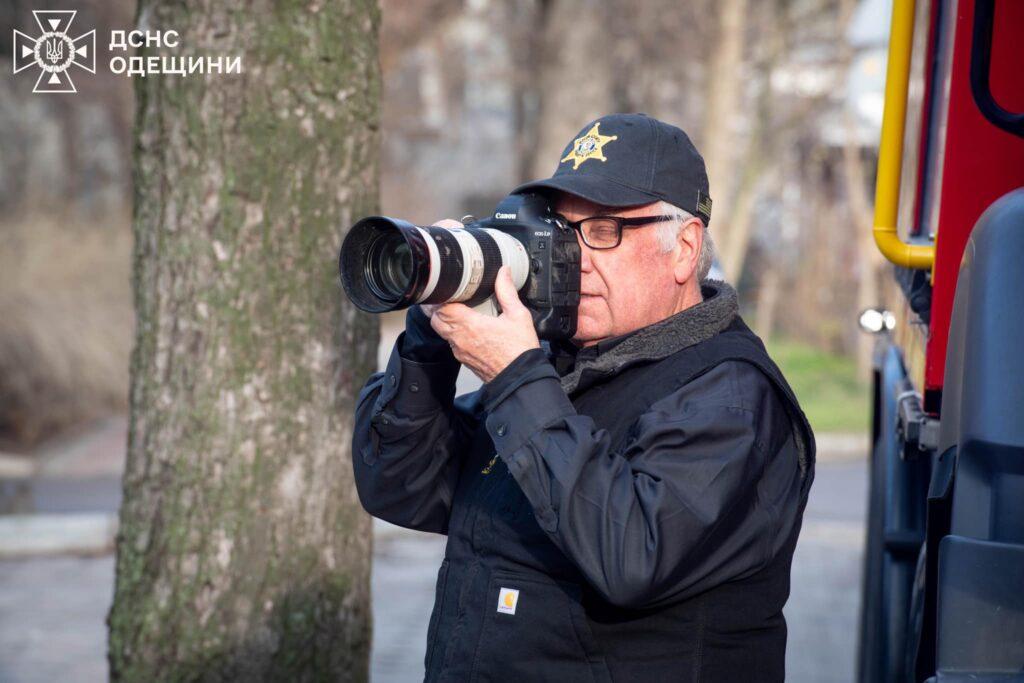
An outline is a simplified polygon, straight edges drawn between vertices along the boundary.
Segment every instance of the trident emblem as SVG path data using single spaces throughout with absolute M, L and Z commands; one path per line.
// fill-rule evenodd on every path
M 17 30 L 14 31 L 14 54 L 13 73 L 17 73 L 33 65 L 41 70 L 33 91 L 37 93 L 72 93 L 77 91 L 68 70 L 74 66 L 95 74 L 95 29 L 73 39 L 68 36 L 68 31 L 77 12 L 73 11 L 33 11 L 33 15 L 42 34 L 34 38 Z
M 64 43 L 55 39 L 48 39 L 46 42 L 46 55 L 48 60 L 54 64 L 63 60 L 63 51 Z

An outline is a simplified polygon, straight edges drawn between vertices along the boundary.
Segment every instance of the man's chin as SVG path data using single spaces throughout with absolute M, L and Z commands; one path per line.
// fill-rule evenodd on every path
M 583 347 L 592 345 L 609 336 L 608 334 L 603 334 L 603 328 L 598 326 L 593 320 L 581 315 L 578 320 L 576 332 L 572 340 L 577 345 Z

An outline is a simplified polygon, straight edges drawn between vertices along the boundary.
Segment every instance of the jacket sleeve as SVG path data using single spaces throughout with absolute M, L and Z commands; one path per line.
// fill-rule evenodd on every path
M 447 343 L 432 330 L 427 316 L 416 305 L 407 312 L 405 331 L 398 338 L 385 371 L 372 375 L 358 396 L 353 432 L 352 454 L 355 483 L 362 506 L 372 515 L 398 525 L 424 531 L 447 533 L 451 505 L 459 468 L 457 453 L 463 452 L 468 428 L 466 416 L 454 408 L 453 401 L 460 364 L 454 357 Z
M 767 379 L 745 362 L 725 362 L 651 406 L 637 421 L 633 436 L 619 452 L 613 451 L 607 431 L 596 429 L 592 418 L 578 414 L 562 388 L 556 372 L 537 350 L 526 351 L 482 390 L 487 428 L 498 451 L 529 501 L 542 528 L 608 602 L 624 607 L 647 608 L 686 597 L 761 569 L 781 547 L 780 531 L 798 522 L 800 479 L 794 450 L 780 447 L 792 438 L 788 420 L 778 417 L 784 409 Z M 772 455 L 793 460 L 770 468 L 771 476 L 765 476 Z

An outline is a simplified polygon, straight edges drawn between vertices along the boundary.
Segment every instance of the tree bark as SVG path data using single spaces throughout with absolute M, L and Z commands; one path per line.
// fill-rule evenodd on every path
M 357 311 L 339 292 L 335 261 L 344 231 L 357 217 L 376 212 L 379 78 L 377 51 L 379 8 L 372 0 L 337 0 L 328 4 L 257 0 L 242 9 L 224 2 L 172 3 L 140 0 L 137 29 L 179 32 L 182 45 L 170 54 L 242 56 L 243 73 L 136 78 L 134 289 L 137 323 L 131 369 L 129 447 L 118 538 L 115 598 L 108 618 L 111 675 L 114 680 L 366 681 L 370 642 L 371 521 L 357 502 L 348 450 L 356 392 L 376 365 L 377 319 Z

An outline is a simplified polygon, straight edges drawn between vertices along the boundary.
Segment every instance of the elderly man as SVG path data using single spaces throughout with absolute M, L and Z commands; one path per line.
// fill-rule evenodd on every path
M 810 428 L 784 378 L 738 315 L 735 291 L 722 282 L 703 281 L 710 263 L 710 202 L 703 160 L 682 130 L 643 115 L 609 115 L 589 124 L 569 143 L 554 176 L 517 189 L 551 193 L 555 207 L 577 231 L 581 246 L 581 298 L 575 343 L 541 345 L 505 267 L 494 285 L 503 314 L 491 318 L 461 304 L 411 308 L 386 370 L 371 377 L 358 400 L 352 456 L 359 495 L 367 511 L 394 524 L 448 535 L 446 555 L 439 572 L 425 660 L 426 678 L 432 681 L 782 681 L 787 627 L 781 611 L 789 593 L 790 565 L 813 473 L 814 443 Z M 480 391 L 453 399 L 460 362 L 485 382 Z

